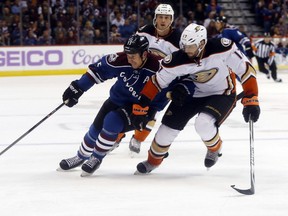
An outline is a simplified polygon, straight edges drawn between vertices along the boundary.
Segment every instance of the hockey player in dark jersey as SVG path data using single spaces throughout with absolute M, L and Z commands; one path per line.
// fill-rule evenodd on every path
M 153 75 L 159 70 L 160 66 L 159 60 L 162 58 L 149 52 L 148 51 L 149 42 L 145 36 L 133 35 L 127 40 L 124 46 L 124 52 L 116 53 L 102 57 L 99 61 L 93 64 L 89 65 L 87 72 L 78 80 L 73 81 L 63 94 L 63 100 L 67 106 L 71 107 L 77 104 L 79 99 L 83 93 L 91 88 L 95 84 L 99 84 L 109 79 L 116 78 L 117 80 L 110 90 L 110 96 L 104 103 L 98 113 L 88 131 L 85 135 L 76 156 L 67 159 L 63 159 L 60 163 L 61 170 L 68 170 L 76 167 L 82 165 L 82 176 L 90 175 L 99 167 L 103 159 L 113 146 L 120 132 L 127 132 L 135 129 L 131 122 L 130 114 L 132 113 L 132 105 L 138 102 L 140 91 L 148 80 Z M 147 122 L 154 118 L 155 113 L 162 110 L 168 102 L 164 92 L 156 100 L 151 103 L 151 108 L 142 118 L 136 129 L 143 130 Z
M 138 29 L 136 34 L 144 36 L 148 39 L 149 43 L 149 50 L 153 53 L 162 57 L 164 57 L 179 49 L 179 44 L 181 33 L 180 31 L 172 27 L 172 24 L 174 20 L 174 12 L 172 7 L 168 4 L 159 4 L 155 10 L 155 13 L 153 21 L 153 25 L 146 25 Z M 140 152 L 141 144 L 147 137 L 150 133 L 152 129 L 152 125 L 155 125 L 156 118 L 149 123 L 150 127 L 141 131 L 136 130 L 129 143 L 129 148 L 132 154 Z
M 229 39 L 235 43 L 240 50 L 242 52 L 247 56 L 250 61 L 254 56 L 252 46 L 250 40 L 245 33 L 241 32 L 239 29 L 234 26 L 229 25 L 227 22 L 227 18 L 224 16 L 216 16 L 214 20 L 216 29 L 219 33 L 220 34 L 216 36 L 220 38 L 222 38 L 223 37 Z
M 207 32 L 204 26 L 194 24 L 190 24 L 183 31 L 180 42 L 181 50 L 175 52 L 170 55 L 165 57 L 161 64 L 161 70 L 151 77 L 141 92 L 140 104 L 138 104 L 138 111 L 142 108 L 147 112 L 147 108 L 156 95 L 168 86 L 175 77 L 187 75 L 193 80 L 196 86 L 193 97 L 188 97 L 188 101 L 183 104 L 171 103 L 163 116 L 162 123 L 158 129 L 153 140 L 148 153 L 148 159 L 142 162 L 137 165 L 137 171 L 141 173 L 148 173 L 159 166 L 167 154 L 170 146 L 179 133 L 191 118 L 197 115 L 195 122 L 195 128 L 207 149 L 204 164 L 207 168 L 211 167 L 217 162 L 218 158 L 221 154 L 222 141 L 219 132 L 219 128 L 232 111 L 236 104 L 236 75 L 239 77 L 244 91 L 244 96 L 241 102 L 244 106 L 242 114 L 246 123 L 250 119 L 255 122 L 259 119 L 260 109 L 258 99 L 258 90 L 256 78 L 256 72 L 248 59 L 237 47 L 231 40 L 224 38 L 207 39 Z M 180 94 L 175 95 L 173 90 L 171 96 L 173 102 Z M 185 91 L 183 91 L 182 98 L 185 98 Z M 136 120 L 139 111 L 134 115 Z

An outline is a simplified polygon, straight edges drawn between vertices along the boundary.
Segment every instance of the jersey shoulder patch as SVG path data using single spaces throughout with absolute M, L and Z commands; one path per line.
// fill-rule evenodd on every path
M 163 59 L 162 64 L 163 66 L 168 68 L 168 67 L 172 68 L 173 67 L 179 66 L 179 65 L 191 63 L 187 55 L 184 51 L 180 50 L 173 52 L 172 54 L 168 55 Z
M 106 56 L 106 59 L 107 63 L 115 67 L 120 66 L 122 66 L 129 65 L 126 55 L 124 52 L 120 52 L 118 53 L 114 53 Z
M 234 42 L 226 38 L 211 38 L 213 39 L 208 39 L 205 49 L 205 52 L 203 57 L 206 57 L 212 54 L 215 54 L 225 52 L 231 49 Z
M 221 44 L 225 47 L 227 47 L 231 45 L 232 43 L 233 42 L 229 39 L 225 38 L 221 38 Z

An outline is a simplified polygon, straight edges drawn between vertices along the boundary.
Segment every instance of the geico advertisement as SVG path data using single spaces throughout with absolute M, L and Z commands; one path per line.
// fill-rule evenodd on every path
M 1 47 L 0 52 L 0 71 L 35 70 L 65 69 L 81 69 L 86 68 L 89 64 L 97 62 L 100 58 L 107 54 L 123 51 L 123 45 L 92 45 L 90 46 L 61 46 L 39 47 L 8 47 L 10 48 Z

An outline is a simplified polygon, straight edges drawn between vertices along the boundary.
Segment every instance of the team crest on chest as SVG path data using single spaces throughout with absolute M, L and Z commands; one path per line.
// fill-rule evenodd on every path
M 211 68 L 213 69 L 205 70 L 201 71 L 191 75 L 191 79 L 192 78 L 194 82 L 201 83 L 205 83 L 212 79 L 216 74 L 218 71 L 218 69 L 216 68 Z

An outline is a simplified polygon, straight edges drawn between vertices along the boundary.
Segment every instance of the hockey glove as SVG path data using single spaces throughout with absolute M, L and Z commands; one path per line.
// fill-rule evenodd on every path
M 141 131 L 145 128 L 147 123 L 148 123 L 148 112 L 149 108 L 148 106 L 144 107 L 141 106 L 137 104 L 133 104 L 132 113 L 130 117 L 132 125 L 138 130 Z
M 241 102 L 242 102 L 243 106 L 244 104 L 243 112 L 242 112 L 245 122 L 248 122 L 249 120 L 249 116 L 250 116 L 252 121 L 255 122 L 258 120 L 260 114 L 260 110 L 258 98 L 257 96 L 254 96 L 250 98 L 244 97 Z
M 171 98 L 170 98 L 175 105 L 179 106 L 183 106 L 188 95 L 190 94 L 188 89 L 184 86 L 186 85 L 177 84 L 179 85 L 176 85 L 173 89 L 171 93 Z
M 78 100 L 84 92 L 80 89 L 76 81 L 73 81 L 69 86 L 64 92 L 62 96 L 63 101 L 68 107 L 72 107 L 78 103 Z

